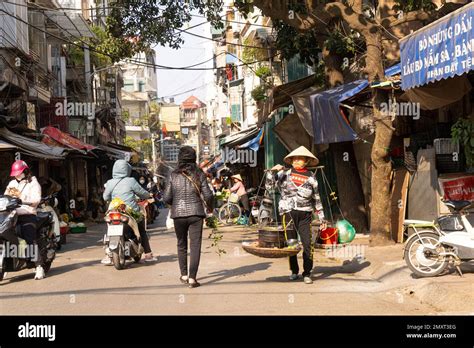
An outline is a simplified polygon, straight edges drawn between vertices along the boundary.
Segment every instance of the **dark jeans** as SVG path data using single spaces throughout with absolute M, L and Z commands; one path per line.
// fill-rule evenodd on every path
M 288 231 L 287 235 L 288 239 L 297 239 L 297 234 L 299 234 L 303 247 L 303 276 L 310 276 L 313 266 L 312 248 L 311 231 L 310 226 L 312 218 L 312 212 L 306 212 L 293 210 L 289 213 L 285 213 L 285 222 L 287 225 L 291 218 L 293 221 L 292 226 L 294 227 L 294 231 Z M 290 268 L 293 274 L 299 274 L 299 269 L 297 255 L 289 257 Z
M 180 270 L 182 276 L 187 276 L 188 274 L 187 256 L 188 244 L 188 234 L 190 241 L 190 257 L 189 278 L 196 279 L 200 260 L 202 238 L 203 222 L 203 218 L 198 216 L 189 216 L 191 217 L 175 218 L 174 223 L 177 239 L 178 257 Z
M 147 253 L 147 254 L 152 252 L 148 236 L 146 232 L 145 220 L 143 217 L 142 220 L 139 222 L 138 223 L 139 232 L 141 237 L 141 243 L 144 249 L 144 252 Z
M 21 237 L 26 241 L 28 245 L 33 245 L 37 243 L 38 238 L 37 231 L 36 216 L 31 214 L 26 215 L 18 215 L 18 219 L 17 224 L 20 225 L 21 233 Z M 38 249 L 35 253 L 36 258 L 35 261 L 36 266 L 42 265 L 42 261 L 41 254 Z

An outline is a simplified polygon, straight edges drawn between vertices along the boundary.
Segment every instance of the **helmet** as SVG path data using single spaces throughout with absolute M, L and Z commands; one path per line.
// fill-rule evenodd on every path
M 25 169 L 29 169 L 28 165 L 24 161 L 20 160 L 18 160 L 14 162 L 11 168 L 11 171 L 10 176 L 12 176 L 12 177 L 20 175 Z

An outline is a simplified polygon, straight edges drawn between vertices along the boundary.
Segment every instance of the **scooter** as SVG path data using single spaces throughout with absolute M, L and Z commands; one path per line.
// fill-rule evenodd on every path
M 257 216 L 257 219 L 259 226 L 264 227 L 273 223 L 277 221 L 275 214 L 274 207 L 275 201 L 274 203 L 274 198 L 272 198 L 275 187 L 265 181 L 265 192 L 260 205 L 258 208 L 258 212 L 256 212 Z M 271 175 L 271 171 L 267 170 L 265 175 Z
M 57 247 L 55 235 L 53 229 L 53 215 L 48 212 L 37 212 L 37 219 L 38 239 L 36 245 L 28 245 L 24 239 L 20 238 L 20 227 L 17 223 L 18 216 L 16 211 L 22 204 L 21 200 L 7 195 L 0 195 L 0 282 L 7 272 L 15 272 L 36 267 L 34 260 L 41 254 L 43 262 L 42 266 L 46 274 L 49 270 L 55 257 L 55 251 Z
M 104 238 L 104 242 L 108 256 L 112 258 L 113 265 L 118 270 L 124 269 L 127 260 L 132 260 L 138 263 L 141 259 L 144 250 L 141 244 L 141 240 L 138 225 L 135 219 L 125 212 L 125 206 L 121 206 L 116 209 L 110 210 L 106 213 L 105 220 L 107 224 L 107 232 Z
M 450 211 L 449 215 L 439 217 L 435 222 L 419 220 L 405 220 L 404 224 L 405 228 L 410 228 L 415 232 L 408 238 L 404 251 L 404 258 L 411 271 L 418 276 L 423 277 L 430 277 L 439 275 L 444 272 L 448 265 L 453 263 L 460 276 L 463 276 L 460 267 L 461 262 L 474 261 L 474 228 L 468 220 L 465 210 L 471 207 L 472 203 L 468 201 L 443 201 Z
M 57 249 L 55 250 L 60 250 L 62 245 L 61 244 L 60 223 L 58 215 L 56 211 L 56 207 L 58 206 L 57 193 L 52 194 L 52 195 L 42 198 L 39 205 L 37 209 L 38 212 L 47 213 L 51 213 L 53 217 L 53 230 L 55 238 Z

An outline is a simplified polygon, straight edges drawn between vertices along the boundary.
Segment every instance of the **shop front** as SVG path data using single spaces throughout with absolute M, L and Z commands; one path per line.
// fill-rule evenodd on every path
M 474 135 L 473 131 L 474 117 L 472 105 L 474 101 L 472 86 L 474 82 L 474 32 L 472 26 L 474 22 L 474 3 L 470 3 L 442 18 L 400 40 L 402 77 L 403 101 L 419 106 L 420 114 L 414 128 L 419 131 L 413 132 L 404 141 L 405 159 L 410 159 L 412 171 L 408 196 L 408 218 L 413 219 L 433 220 L 438 216 L 449 211 L 440 199 L 453 200 L 474 200 L 471 193 L 474 189 L 474 145 Z

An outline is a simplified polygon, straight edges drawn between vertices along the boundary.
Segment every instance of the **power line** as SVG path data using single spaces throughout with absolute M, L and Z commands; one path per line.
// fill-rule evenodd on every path
M 193 68 L 188 66 L 182 67 L 172 67 L 155 64 L 149 63 L 145 63 L 131 59 L 127 58 L 123 60 L 125 60 L 135 64 L 140 65 L 151 67 L 154 67 L 158 69 L 173 70 L 216 70 L 225 68 L 226 67 L 206 68 Z M 6 11 L 0 8 L 0 12 L 2 12 L 13 18 L 15 18 L 21 22 L 26 24 L 51 36 L 57 39 L 83 49 L 83 47 L 77 43 L 63 38 L 47 31 L 39 27 L 33 25 L 25 21 L 21 18 L 17 16 L 13 15 Z M 92 48 L 89 48 L 90 51 L 98 53 L 104 55 L 108 57 L 113 58 L 110 54 L 105 53 Z M 255 61 L 253 62 L 247 63 L 240 65 L 235 66 L 246 66 L 252 64 L 258 63 L 264 61 Z M 90 44 L 72 35 L 74 37 L 80 42 L 86 45 Z M 70 34 L 65 28 L 63 28 L 56 23 L 59 28 Z

